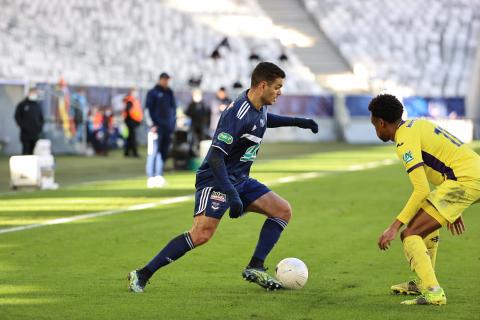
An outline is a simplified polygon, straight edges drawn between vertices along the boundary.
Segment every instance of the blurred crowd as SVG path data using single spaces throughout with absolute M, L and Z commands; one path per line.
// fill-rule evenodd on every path
M 83 153 L 89 155 L 107 156 L 110 150 L 123 148 L 124 156 L 138 158 L 142 156 L 138 149 L 139 141 L 147 142 L 146 169 L 149 187 L 162 187 L 165 183 L 163 176 L 163 165 L 169 155 L 177 159 L 174 167 L 187 168 L 189 159 L 198 157 L 200 153 L 200 141 L 211 139 L 221 114 L 232 101 L 226 88 L 221 86 L 215 93 L 204 93 L 200 88 L 201 79 L 191 82 L 189 98 L 182 92 L 180 100 L 169 85 L 170 75 L 162 71 L 156 84 L 142 96 L 138 88 L 131 88 L 127 90 L 119 90 L 115 96 L 110 97 L 108 104 L 96 104 L 91 102 L 90 89 L 85 87 L 69 87 L 64 80 L 60 80 L 53 91 L 48 93 L 53 97 L 53 108 L 50 108 L 48 116 L 55 132 L 63 134 L 65 140 Z M 47 94 L 34 86 L 28 90 L 26 97 L 16 107 L 15 120 L 20 129 L 20 140 L 22 144 L 22 154 L 27 155 L 32 154 L 37 140 L 45 136 L 44 128 L 45 118 L 42 102 Z M 236 95 L 242 86 L 236 86 L 231 89 Z

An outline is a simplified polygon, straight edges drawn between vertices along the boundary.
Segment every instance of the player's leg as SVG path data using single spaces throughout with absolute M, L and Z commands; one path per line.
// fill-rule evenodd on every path
M 280 237 L 291 218 L 292 212 L 290 205 L 287 201 L 272 191 L 270 191 L 254 201 L 247 207 L 247 211 L 250 211 L 263 214 L 267 217 L 262 227 L 257 245 L 249 265 L 253 267 L 262 267 L 266 258 Z
M 207 242 L 213 236 L 224 213 L 228 208 L 225 195 L 211 187 L 206 187 L 198 190 L 195 195 L 194 221 L 190 230 L 174 238 L 146 265 L 141 269 L 130 272 L 129 277 L 129 287 L 131 291 L 138 292 L 142 292 L 148 280 L 157 270 L 178 259 L 187 252 Z
M 136 292 L 142 292 L 148 281 L 153 275 L 157 271 L 161 268 L 179 259 L 189 251 L 207 242 L 213 235 L 218 225 L 220 220 L 210 217 L 208 217 L 203 214 L 195 216 L 193 225 L 190 230 L 175 237 L 148 263 L 142 268 L 138 270 L 130 272 L 129 277 L 129 290 Z
M 157 165 L 158 151 L 158 137 L 157 133 L 149 132 L 148 134 L 147 157 L 146 164 L 147 186 L 149 188 L 153 188 L 156 186 L 154 176 L 155 178 L 155 169 Z
M 403 283 L 396 284 L 391 286 L 391 292 L 395 294 L 416 295 L 420 295 L 422 290 L 422 282 L 417 278 Z M 435 266 L 439 241 L 440 241 L 439 236 L 440 230 L 438 229 L 427 236 L 423 240 L 428 251 L 429 256 L 432 264 L 433 269 L 435 270 Z
M 424 241 L 425 238 L 442 227 L 446 223 L 445 219 L 441 217 L 433 206 L 429 205 L 419 210 L 418 212 L 401 234 L 405 255 L 410 264 L 412 270 L 415 271 L 422 285 L 423 290 L 421 296 L 415 299 L 401 302 L 405 304 L 435 304 L 440 305 L 446 303 L 446 298 L 444 293 L 438 282 L 427 247 Z
M 244 185 L 240 193 L 242 199 L 245 204 L 246 210 L 263 214 L 267 216 L 261 230 L 256 248 L 252 257 L 248 265 L 241 275 L 247 280 L 256 283 L 265 288 L 274 290 L 281 288 L 281 284 L 267 273 L 264 264 L 266 258 L 278 240 L 282 232 L 287 225 L 292 215 L 291 208 L 288 202 L 281 197 L 270 190 L 264 185 L 253 179 L 249 179 Z

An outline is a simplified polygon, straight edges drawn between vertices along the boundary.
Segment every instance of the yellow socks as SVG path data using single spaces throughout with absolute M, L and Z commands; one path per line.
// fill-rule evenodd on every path
M 440 231 L 438 228 L 437 230 L 433 232 L 423 239 L 429 254 L 431 260 L 432 266 L 432 267 L 435 271 L 435 265 L 439 240 L 439 235 Z
M 422 287 L 426 289 L 435 287 L 439 286 L 432 264 L 427 248 L 422 238 L 416 235 L 406 237 L 403 241 L 405 255 L 410 264 L 412 270 L 416 272 L 418 277 L 422 283 Z

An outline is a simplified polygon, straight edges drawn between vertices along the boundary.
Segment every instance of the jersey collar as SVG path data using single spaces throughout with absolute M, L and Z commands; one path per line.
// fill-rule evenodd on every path
M 395 136 L 394 139 L 396 143 L 397 140 L 397 136 L 398 132 L 402 126 L 407 122 L 403 120 L 402 119 L 400 123 L 399 123 L 395 132 Z

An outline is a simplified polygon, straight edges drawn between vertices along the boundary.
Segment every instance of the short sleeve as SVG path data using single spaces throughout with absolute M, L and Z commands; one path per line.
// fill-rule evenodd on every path
M 212 147 L 220 148 L 227 156 L 231 150 L 233 145 L 238 141 L 243 133 L 244 129 L 244 119 L 239 119 L 236 115 L 232 107 L 223 112 L 218 124 L 216 132 L 212 142 Z

